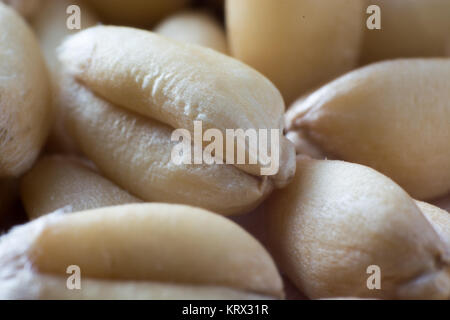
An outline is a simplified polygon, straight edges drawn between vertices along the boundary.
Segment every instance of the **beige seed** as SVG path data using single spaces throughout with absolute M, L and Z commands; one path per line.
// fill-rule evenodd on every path
M 245 231 L 229 220 L 207 211 L 192 207 L 157 203 L 151 204 L 135 204 L 98 209 L 63 215 L 54 214 L 48 215 L 16 228 L 0 239 L 0 298 L 29 299 L 69 298 L 160 299 L 226 299 L 283 298 L 282 281 L 271 258 L 263 247 Z M 65 284 L 67 276 L 66 269 L 69 265 L 78 265 L 82 272 L 82 290 L 67 290 Z
M 416 201 L 417 205 L 442 239 L 447 245 L 450 249 L 450 213 L 435 206 L 421 201 Z
M 0 39 L 0 144 L 0 178 L 18 176 L 31 167 L 41 148 L 48 133 L 52 116 L 50 108 L 50 87 L 44 60 L 41 54 L 37 40 L 23 19 L 12 10 L 0 3 L 0 28 L 2 35 Z
M 353 71 L 326 85 L 312 94 L 306 99 L 296 104 L 287 112 L 286 117 L 288 130 L 300 133 L 308 141 L 332 158 L 368 165 L 390 177 L 399 184 L 412 196 L 419 199 L 431 199 L 448 194 L 450 189 L 450 59 L 406 59 L 375 64 Z
M 154 31 L 158 34 L 175 40 L 199 45 L 210 48 L 225 54 L 227 53 L 227 40 L 222 26 L 218 23 L 214 17 L 206 12 L 200 11 L 184 11 L 168 17 L 159 24 Z
M 47 156 L 39 160 L 39 162 L 21 179 L 21 197 L 28 216 L 33 219 L 58 210 L 63 210 L 67 212 L 74 212 L 116 205 L 141 202 L 141 201 L 103 177 L 85 164 L 81 159 L 63 156 Z
M 391 299 L 448 299 L 450 295 L 450 248 L 441 239 L 406 192 L 388 178 L 368 167 L 339 161 L 315 160 L 302 158 L 297 161 L 297 173 L 292 183 L 287 188 L 272 193 L 266 208 L 267 216 L 268 242 L 276 262 L 302 292 L 311 298 L 321 298 L 345 296 L 369 297 Z M 380 266 L 381 290 L 368 290 L 367 281 L 370 275 L 365 272 L 370 265 Z
M 98 23 L 98 18 L 85 1 L 59 0 L 44 0 L 39 11 L 34 17 L 32 25 L 37 36 L 51 74 L 53 86 L 57 86 L 59 81 L 58 76 L 60 67 L 57 57 L 56 49 L 61 43 L 64 38 L 79 31 L 78 29 L 70 30 L 66 24 L 68 17 L 66 10 L 70 5 L 76 5 L 80 7 L 81 13 L 81 28 L 85 29 Z M 59 104 L 58 98 L 54 95 L 53 100 L 53 107 L 55 111 L 55 120 L 47 142 L 46 149 L 51 152 L 75 153 L 79 153 L 75 144 L 67 133 L 62 120 L 63 116 L 62 113 L 64 109 Z M 53 91 L 58 90 L 53 87 Z
M 66 73 L 61 83 L 61 98 L 67 109 L 67 124 L 81 149 L 109 179 L 146 201 L 158 201 L 190 204 L 224 214 L 243 213 L 257 206 L 273 188 L 286 185 L 295 172 L 295 151 L 293 145 L 283 136 L 280 142 L 280 170 L 275 176 L 261 176 L 262 162 L 255 165 L 190 165 L 177 165 L 171 162 L 171 153 L 177 142 L 172 142 L 170 138 L 174 128 L 185 128 L 193 134 L 193 121 L 202 121 L 203 130 L 214 128 L 225 134 L 225 129 L 283 129 L 283 101 L 277 89 L 262 75 L 236 60 L 206 48 L 175 42 L 146 31 L 120 27 L 94 27 L 70 37 L 61 48 L 60 57 Z M 239 149 L 248 153 L 252 152 L 245 148 Z M 115 43 L 124 43 L 119 48 Z
M 231 54 L 266 75 L 280 90 L 285 100 L 288 105 L 307 91 L 348 71 L 355 67 L 358 61 L 363 32 L 364 1 L 356 0 L 346 1 L 324 0 L 285 0 L 281 1 L 265 0 L 227 0 L 226 5 L 227 32 Z
M 80 7 L 81 13 L 80 17 L 81 19 L 81 30 L 83 30 L 99 23 L 99 19 L 88 5 L 88 2 L 80 0 L 60 0 L 56 1 L 52 0 L 45 0 L 40 7 L 40 9 L 33 19 L 32 24 L 34 30 L 37 36 L 48 65 L 52 72 L 57 72 L 58 66 L 58 62 L 56 50 L 66 36 L 79 32 L 78 28 L 72 30 L 67 27 L 67 20 L 69 16 L 66 12 L 67 8 L 71 5 L 76 5 Z
M 89 2 L 100 15 L 104 21 L 104 22 L 116 25 L 141 25 L 145 26 L 152 25 L 168 15 L 184 7 L 190 0 L 130 0 L 125 1 L 121 0 L 90 0 Z

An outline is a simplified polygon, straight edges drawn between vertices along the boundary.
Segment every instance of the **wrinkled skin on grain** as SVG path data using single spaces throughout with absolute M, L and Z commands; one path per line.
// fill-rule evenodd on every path
M 277 264 L 289 277 L 301 291 L 311 298 L 321 298 L 345 296 L 352 296 L 391 299 L 448 299 L 450 295 L 450 248 L 439 236 L 407 193 L 387 177 L 365 166 L 338 161 L 316 160 L 302 158 L 297 161 L 297 172 L 293 181 L 287 188 L 274 192 L 269 199 L 266 207 L 268 238 L 269 246 Z M 379 265 L 381 272 L 381 290 L 369 290 L 366 285 L 369 275 L 365 272 L 370 265 Z
M 351 72 L 324 86 L 291 108 L 286 114 L 287 127 L 289 131 L 298 132 L 308 141 L 333 158 L 367 165 L 390 177 L 401 186 L 413 197 L 420 199 L 431 199 L 448 194 L 450 189 L 450 59 L 406 59 L 378 63 Z
M 0 66 L 0 178 L 19 176 L 31 166 L 38 154 L 48 133 L 52 116 L 50 105 L 50 87 L 44 60 L 41 54 L 39 46 L 32 32 L 20 16 L 11 9 L 0 3 Z
M 21 180 L 21 198 L 29 218 L 34 219 L 46 214 L 59 210 L 67 212 L 74 212 L 129 203 L 137 203 L 141 201 L 116 185 L 103 177 L 97 172 L 90 168 L 80 159 L 72 157 L 54 155 L 41 158 L 38 162 Z
M 16 228 L 0 239 L 0 298 L 55 298 L 63 290 L 57 288 L 66 278 L 67 265 L 77 264 L 83 272 L 83 288 L 77 293 L 72 293 L 63 286 L 66 292 L 59 298 L 139 298 L 164 299 L 197 298 L 201 299 L 218 298 L 283 298 L 282 281 L 272 260 L 265 249 L 248 233 L 228 219 L 204 210 L 186 206 L 153 203 L 149 204 L 135 204 L 98 209 L 69 214 L 51 214 Z M 118 289 L 123 284 L 123 290 Z
M 227 41 L 224 29 L 222 27 L 214 17 L 206 12 L 190 10 L 177 13 L 164 19 L 155 29 L 154 32 L 161 35 L 175 40 L 199 45 L 210 48 L 225 54 L 227 53 Z
M 170 161 L 171 151 L 178 142 L 172 142 L 170 138 L 174 128 L 184 128 L 193 133 L 193 120 L 202 121 L 204 131 L 210 128 L 218 129 L 225 135 L 225 129 L 284 129 L 283 116 L 284 104 L 279 92 L 269 81 L 256 71 L 233 59 L 206 48 L 172 41 L 146 31 L 117 27 L 94 27 L 76 34 L 65 41 L 60 51 L 60 59 L 65 71 L 61 84 L 61 101 L 67 108 L 67 124 L 81 149 L 99 168 L 106 176 L 121 186 L 144 200 L 184 203 L 202 207 L 224 214 L 247 212 L 260 203 L 273 187 L 284 187 L 295 173 L 295 151 L 293 145 L 283 136 L 280 142 L 280 170 L 274 176 L 260 176 L 261 162 L 254 165 L 176 165 Z M 252 152 L 246 145 L 238 147 L 248 154 Z M 116 43 L 126 44 L 117 48 Z
M 364 26 L 364 1 L 356 0 L 285 0 L 281 1 L 265 0 L 226 0 L 226 16 L 227 32 L 231 54 L 266 75 L 280 90 L 287 104 L 291 103 L 307 91 L 348 71 L 355 67 L 358 61 Z
M 104 175 L 130 192 L 147 201 L 159 201 L 173 203 L 184 203 L 210 209 L 225 215 L 248 211 L 261 202 L 272 189 L 267 180 L 260 180 L 239 170 L 235 166 L 213 165 L 176 165 L 170 162 L 170 153 L 176 142 L 170 142 L 171 128 L 157 121 L 137 115 L 126 110 L 115 106 L 96 96 L 86 88 L 66 78 L 61 91 L 67 106 L 67 125 L 83 153 L 100 168 Z

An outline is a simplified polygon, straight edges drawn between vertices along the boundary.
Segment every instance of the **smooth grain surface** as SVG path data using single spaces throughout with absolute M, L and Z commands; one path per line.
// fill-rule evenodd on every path
M 388 178 L 365 166 L 338 161 L 325 161 L 300 158 L 297 163 L 297 173 L 292 183 L 287 188 L 273 192 L 266 206 L 269 246 L 277 264 L 297 286 L 299 290 L 311 298 L 321 298 L 343 296 L 371 297 L 389 299 L 448 299 L 450 295 L 450 249 L 440 238 L 411 198 L 397 185 Z M 365 270 L 371 265 L 378 265 L 381 271 L 381 290 L 369 290 L 366 285 L 369 275 Z
M 154 32 L 161 35 L 175 40 L 199 45 L 210 48 L 225 54 L 227 53 L 227 41 L 224 29 L 215 18 L 214 16 L 203 11 L 187 10 L 175 14 L 168 17 L 155 27 Z
M 89 0 L 90 4 L 95 8 L 98 13 L 106 23 L 117 25 L 140 25 L 147 26 L 152 25 L 168 15 L 186 6 L 189 0 L 107 0 Z
M 301 133 L 307 140 L 332 157 L 369 166 L 387 175 L 399 184 L 413 197 L 420 199 L 431 199 L 448 194 L 450 190 L 450 59 L 406 59 L 374 64 L 351 72 L 326 85 L 292 107 L 286 114 L 288 130 Z
M 74 212 L 129 203 L 137 203 L 141 201 L 105 178 L 83 163 L 82 159 L 64 156 L 45 156 L 39 160 L 37 164 L 21 179 L 21 198 L 29 218 L 34 219 L 57 210 L 63 210 L 66 212 Z
M 280 90 L 287 104 L 291 103 L 307 91 L 348 71 L 355 67 L 358 61 L 364 26 L 364 1 L 358 0 L 285 0 L 281 1 L 265 0 L 226 0 L 226 16 L 227 32 L 231 54 L 266 75 Z
M 365 29 L 365 34 L 361 60 L 365 63 L 396 58 L 415 57 L 436 57 L 450 55 L 450 39 L 449 35 L 450 25 L 450 1 L 446 0 L 367 0 L 368 3 L 378 5 L 381 10 L 381 30 L 373 30 Z
M 60 104 L 55 93 L 58 89 L 60 65 L 57 56 L 57 47 L 60 45 L 64 38 L 79 31 L 79 29 L 69 30 L 66 23 L 69 16 L 65 10 L 71 5 L 76 5 L 80 7 L 81 15 L 81 29 L 85 29 L 99 23 L 99 19 L 89 6 L 89 2 L 78 0 L 46 0 L 41 3 L 40 9 L 33 18 L 32 25 L 38 39 L 48 67 L 51 73 L 53 97 L 53 106 L 55 113 L 55 119 L 46 144 L 46 150 L 51 152 L 62 153 L 70 153 L 74 154 L 79 153 L 74 142 L 67 133 L 62 121 L 64 109 Z
M 106 281 L 113 285 L 119 281 L 130 281 L 129 285 L 138 281 L 144 284 L 148 281 L 171 285 L 221 287 L 277 298 L 283 297 L 282 281 L 268 252 L 257 241 L 241 228 L 227 219 L 203 210 L 192 207 L 166 204 L 133 204 L 86 211 L 70 214 L 48 215 L 26 225 L 18 227 L 0 240 L 0 281 L 0 295 L 14 294 L 21 289 L 21 281 L 30 277 L 35 278 L 38 284 L 40 275 L 66 276 L 65 272 L 68 265 L 77 264 L 87 279 Z M 42 294 L 40 288 L 29 287 L 29 296 Z M 90 290 L 88 286 L 83 290 Z
M 65 37 L 76 33 L 80 31 L 79 29 L 70 30 L 67 26 L 67 22 L 69 15 L 66 11 L 70 5 L 76 5 L 80 7 L 81 30 L 88 28 L 95 25 L 99 22 L 98 18 L 89 6 L 89 2 L 78 0 L 43 0 L 38 13 L 33 17 L 32 24 L 34 30 L 39 41 L 47 63 L 52 72 L 56 72 L 58 67 L 57 48 Z

